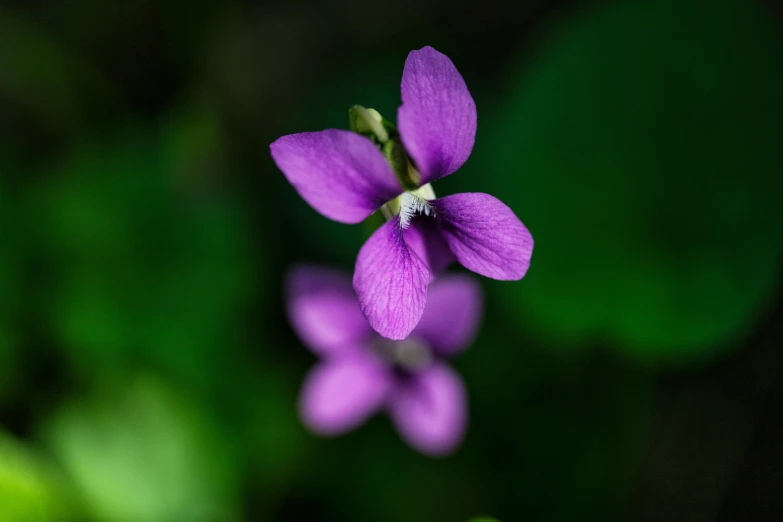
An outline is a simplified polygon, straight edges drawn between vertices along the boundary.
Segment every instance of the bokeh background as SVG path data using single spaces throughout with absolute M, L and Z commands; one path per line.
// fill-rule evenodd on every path
M 337 1 L 5 0 L 0 1 L 0 521 L 286 521 L 463 522 L 482 513 L 511 521 L 770 521 L 783 519 L 783 291 L 783 10 L 773 2 L 730 0 L 695 1 L 533 0 L 498 4 L 458 0 Z M 435 185 L 437 194 L 486 191 L 508 203 L 535 234 L 536 246 L 530 271 L 522 282 L 481 281 L 487 294 L 485 323 L 474 345 L 455 362 L 470 391 L 471 424 L 461 450 L 445 459 L 426 458 L 404 445 L 384 416 L 341 438 L 321 439 L 304 430 L 296 415 L 297 388 L 315 359 L 297 340 L 285 320 L 283 278 L 292 263 L 311 262 L 350 270 L 369 229 L 329 222 L 300 199 L 272 163 L 267 145 L 282 134 L 347 126 L 347 108 L 362 103 L 394 120 L 404 57 L 427 44 L 452 57 L 476 100 L 480 122 L 473 156 L 459 172 Z

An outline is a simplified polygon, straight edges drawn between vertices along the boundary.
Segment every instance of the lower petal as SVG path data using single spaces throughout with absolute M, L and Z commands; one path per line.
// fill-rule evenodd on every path
M 353 285 L 358 297 L 360 308 L 373 329 L 383 336 L 392 339 L 400 340 L 406 338 L 419 322 L 425 308 L 428 283 L 430 279 L 430 272 L 425 261 L 409 248 L 404 239 L 403 232 L 398 219 L 393 219 L 381 226 L 364 244 L 357 257 Z
M 305 425 L 314 432 L 324 435 L 334 435 L 346 432 L 358 426 L 382 406 L 387 397 L 391 382 L 387 369 L 367 358 L 349 358 L 321 364 L 315 367 L 307 377 L 300 398 L 300 414 Z
M 411 380 L 394 391 L 389 404 L 391 416 L 400 434 L 411 446 L 425 454 L 434 455 L 444 455 L 456 449 L 461 442 L 467 425 L 467 405 L 465 389 L 462 380 L 454 371 L 444 364 L 438 363 L 411 378 Z
M 519 280 L 525 275 L 529 267 L 533 249 L 533 239 L 531 234 L 509 207 L 491 195 L 480 193 L 461 193 L 439 199 L 432 202 L 441 219 L 441 229 L 444 239 L 459 262 L 471 271 L 497 280 Z
M 433 278 L 445 270 L 449 265 L 455 261 L 455 257 L 444 240 L 438 228 L 437 222 L 433 218 L 420 216 L 414 218 L 410 226 L 403 231 L 404 240 L 410 249 L 418 255 L 421 260 L 425 262 Z
M 427 306 L 421 320 L 412 334 L 426 341 L 433 350 L 441 355 L 452 355 L 466 348 L 474 339 L 482 318 L 483 300 L 481 288 L 475 278 L 467 274 L 447 274 L 438 279 L 429 286 Z

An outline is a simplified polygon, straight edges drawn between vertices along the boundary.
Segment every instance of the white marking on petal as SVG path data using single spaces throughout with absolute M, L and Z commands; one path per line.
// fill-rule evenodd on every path
M 404 192 L 399 198 L 400 208 L 399 215 L 401 228 L 406 229 L 408 228 L 413 217 L 418 214 L 429 216 L 434 216 L 435 212 L 431 205 L 423 198 L 410 192 Z

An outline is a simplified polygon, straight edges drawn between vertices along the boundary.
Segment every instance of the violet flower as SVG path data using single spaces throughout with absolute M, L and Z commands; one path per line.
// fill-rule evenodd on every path
M 428 455 L 441 455 L 453 451 L 461 442 L 467 423 L 466 393 L 461 379 L 443 360 L 461 351 L 473 340 L 483 311 L 480 287 L 468 275 L 450 275 L 437 279 L 430 287 L 428 303 L 421 320 L 410 336 L 404 340 L 388 340 L 372 330 L 360 311 L 349 277 L 341 272 L 313 267 L 301 266 L 294 269 L 288 277 L 288 315 L 293 328 L 304 344 L 322 359 L 306 379 L 300 397 L 300 414 L 306 426 L 320 435 L 337 435 L 354 429 L 379 409 L 388 411 L 399 433 L 414 448 Z
M 429 46 L 408 54 L 403 73 L 401 91 L 403 104 L 398 111 L 398 130 L 374 111 L 357 107 L 356 133 L 335 129 L 283 136 L 270 145 L 272 157 L 294 188 L 313 208 L 328 218 L 345 223 L 358 223 L 380 209 L 389 220 L 370 237 L 358 254 L 353 281 L 362 312 L 375 330 L 387 338 L 404 339 L 413 331 L 424 313 L 428 286 L 436 273 L 455 260 L 473 272 L 499 280 L 520 280 L 527 272 L 533 248 L 532 236 L 510 208 L 492 196 L 480 193 L 463 193 L 436 199 L 430 183 L 459 169 L 469 157 L 474 143 L 477 118 L 475 105 L 463 79 L 449 58 Z

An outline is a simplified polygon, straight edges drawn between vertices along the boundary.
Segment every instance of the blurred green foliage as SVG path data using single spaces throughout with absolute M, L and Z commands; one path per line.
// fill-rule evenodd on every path
M 779 32 L 754 3 L 723 0 L 711 3 L 658 1 L 605 5 L 565 21 L 540 48 L 533 63 L 516 72 L 510 97 L 483 126 L 486 146 L 477 170 L 497 173 L 488 184 L 525 219 L 536 240 L 535 257 L 524 291 L 510 286 L 502 288 L 509 304 L 532 328 L 575 344 L 586 337 L 608 338 L 623 350 L 644 359 L 663 360 L 703 357 L 747 332 L 776 289 L 783 250 L 783 216 L 778 208 L 783 195 L 780 115 L 783 111 L 783 69 L 780 65 L 783 47 Z
M 219 432 L 217 423 L 205 415 L 195 402 L 179 396 L 157 380 L 142 377 L 128 382 L 118 382 L 115 389 L 103 390 L 100 395 L 84 404 L 78 403 L 64 406 L 45 428 L 45 438 L 83 496 L 90 512 L 99 520 L 134 520 L 154 522 L 176 520 L 203 521 L 236 521 L 238 510 L 237 457 L 235 449 L 227 444 L 231 438 Z
M 0 101 L 5 97 L 14 101 L 5 115 L 19 128 L 36 127 L 50 133 L 66 137 L 69 133 L 84 129 L 89 117 L 100 111 L 118 111 L 122 104 L 119 94 L 103 74 L 78 52 L 60 42 L 44 29 L 33 22 L 0 7 L 0 33 L 3 43 L 0 50 Z M 19 137 L 11 135 L 12 140 Z
M 661 430 L 675 442 L 688 440 L 689 423 L 661 423 L 670 409 L 686 420 L 694 405 L 677 401 L 678 378 L 716 401 L 704 415 L 720 426 L 726 411 L 745 413 L 729 433 L 752 433 L 758 405 L 742 403 L 745 389 L 765 397 L 755 357 L 770 334 L 761 328 L 779 288 L 783 243 L 778 202 L 783 195 L 781 30 L 761 5 L 740 0 L 604 2 L 503 5 L 502 16 L 491 5 L 427 0 L 377 7 L 353 1 L 263 4 L 166 0 L 118 5 L 94 0 L 30 3 L 0 9 L 0 521 L 352 520 L 381 522 L 467 520 L 476 513 L 491 513 L 501 521 L 609 521 L 656 517 L 655 505 L 679 512 L 666 487 L 638 488 L 645 481 L 673 484 L 682 476 L 744 477 L 734 458 L 749 440 L 720 440 L 709 466 L 656 453 Z M 473 347 L 454 362 L 469 391 L 471 423 L 463 448 L 450 458 L 431 460 L 408 449 L 382 416 L 343 438 L 320 439 L 305 431 L 297 417 L 297 390 L 314 358 L 296 341 L 285 319 L 284 273 L 292 263 L 311 262 L 350 268 L 373 223 L 350 227 L 324 219 L 302 201 L 269 159 L 268 144 L 282 134 L 347 126 L 347 108 L 360 103 L 396 120 L 402 66 L 408 50 L 430 44 L 452 57 L 475 97 L 480 120 L 474 154 L 461 171 L 434 184 L 438 196 L 467 191 L 488 191 L 510 205 L 537 239 L 531 271 L 521 283 L 486 281 L 486 322 Z M 750 495 L 737 484 L 687 501 L 686 513 L 719 513 L 730 495 Z M 770 494 L 767 512 L 783 511 Z M 672 363 L 690 363 L 689 370 L 671 370 Z
M 200 381 L 208 378 L 225 345 L 237 342 L 231 335 L 242 305 L 248 301 L 258 265 L 250 266 L 251 240 L 240 213 L 218 189 L 221 174 L 217 135 L 212 121 L 193 120 L 162 128 L 158 135 L 140 130 L 74 147 L 63 160 L 43 175 L 41 185 L 30 192 L 30 232 L 42 257 L 52 261 L 47 266 L 51 292 L 41 296 L 53 329 L 73 364 L 88 372 L 103 364 L 115 366 L 137 358 Z
M 5 433 L 0 432 L 0 501 L 2 520 L 17 522 L 54 522 L 71 520 L 75 521 L 84 514 L 76 499 L 75 492 L 51 463 L 45 461 L 34 451 Z
M 0 405 L 4 402 L 14 379 L 15 353 L 14 345 L 16 341 L 14 329 L 15 322 L 14 315 L 16 304 L 15 299 L 18 293 L 18 267 L 16 233 L 12 228 L 3 227 L 0 237 Z M 10 207 L 10 200 L 7 196 L 7 190 L 2 179 L 0 177 L 0 223 L 9 223 L 10 218 L 13 214 Z M 10 163 L 0 156 L 0 168 L 8 168 Z

